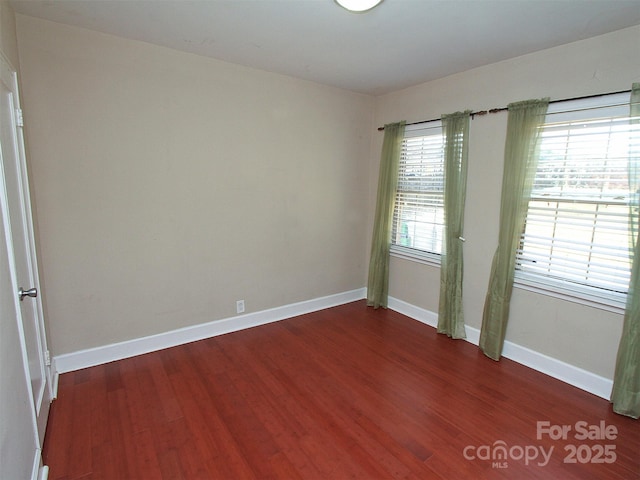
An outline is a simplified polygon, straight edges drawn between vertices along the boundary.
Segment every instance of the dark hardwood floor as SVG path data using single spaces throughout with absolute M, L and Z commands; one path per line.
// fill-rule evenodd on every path
M 43 453 L 52 480 L 63 479 L 436 479 L 627 479 L 640 478 L 640 422 L 613 413 L 608 402 L 508 360 L 492 361 L 471 344 L 436 334 L 434 329 L 391 311 L 367 309 L 362 301 L 299 317 L 60 376 L 58 398 L 53 404 Z M 566 439 L 549 436 L 562 431 L 568 425 Z

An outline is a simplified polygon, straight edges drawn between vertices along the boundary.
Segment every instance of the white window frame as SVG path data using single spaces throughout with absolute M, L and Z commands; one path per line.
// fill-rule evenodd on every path
M 441 264 L 441 254 L 421 249 L 396 244 L 392 242 L 390 249 L 390 255 L 395 257 L 404 259 L 427 265 L 439 267 Z M 442 122 L 439 120 L 412 125 L 407 125 L 405 128 L 404 139 L 411 138 L 435 135 L 443 136 Z M 442 160 L 444 169 L 444 153 L 443 151 Z M 395 206 L 394 204 L 394 218 L 395 216 Z M 444 184 L 443 186 L 443 196 L 444 194 Z
M 577 284 L 572 282 L 530 273 L 517 269 L 515 272 L 514 287 L 585 305 L 616 313 L 624 313 L 627 298 L 627 294 L 610 291 L 600 288 Z M 604 108 L 610 109 L 612 115 L 629 116 L 629 92 L 601 97 L 554 103 L 550 105 L 547 114 L 550 121 L 557 122 L 589 119 L 589 110 Z

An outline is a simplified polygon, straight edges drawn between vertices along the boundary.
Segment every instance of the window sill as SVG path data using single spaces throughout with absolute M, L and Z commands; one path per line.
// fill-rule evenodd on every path
M 394 257 L 403 259 L 439 268 L 441 265 L 441 256 L 437 254 L 402 246 L 392 245 L 390 249 L 390 255 Z
M 613 294 L 609 295 L 601 293 L 595 288 L 575 286 L 564 281 L 545 278 L 534 278 L 517 273 L 514 282 L 514 287 L 524 290 L 564 300 L 586 306 L 599 309 L 618 314 L 624 315 L 626 304 L 626 295 L 622 294 Z

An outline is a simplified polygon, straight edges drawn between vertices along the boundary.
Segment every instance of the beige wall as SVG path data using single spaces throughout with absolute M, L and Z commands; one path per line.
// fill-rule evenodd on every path
M 38 223 L 45 306 L 54 356 L 233 316 L 237 300 L 244 299 L 248 313 L 359 288 L 365 284 L 366 260 L 368 173 L 374 100 L 370 97 L 158 47 L 19 15 L 17 20 L 27 138 Z
M 376 98 L 376 125 L 402 120 L 415 121 L 437 118 L 442 114 L 466 109 L 479 110 L 505 106 L 510 102 L 547 96 L 556 99 L 630 89 L 632 82 L 640 80 L 640 27 L 634 27 L 606 35 L 566 45 L 476 69 Z M 511 316 L 507 332 L 508 340 L 608 378 L 612 378 L 622 322 L 620 315 L 515 288 L 512 300 Z M 467 200 L 466 204 L 464 304 L 467 325 L 480 329 L 491 261 L 497 242 L 502 165 L 507 114 L 501 113 L 477 118 L 471 122 Z M 439 269 L 394 258 L 391 263 L 390 295 L 431 311 L 437 312 Z M 376 175 L 373 174 L 370 186 L 369 219 L 373 215 Z M 382 133 L 374 137 L 374 151 L 380 151 Z M 372 171 L 377 172 L 379 158 L 372 158 Z
M 18 58 L 15 15 L 12 8 L 7 0 L 0 0 L 0 46 L 4 54 L 7 58 L 17 70 L 19 65 Z
M 45 302 L 53 353 L 57 355 L 232 316 L 238 299 L 244 299 L 250 312 L 365 286 L 382 133 L 373 128 L 397 120 L 417 121 L 468 108 L 476 110 L 505 106 L 509 102 L 546 96 L 556 99 L 627 89 L 640 78 L 639 26 L 484 67 L 379 97 L 373 98 L 139 43 L 18 15 L 18 31 L 24 103 L 38 223 Z M 606 377 L 612 378 L 622 315 L 516 289 L 506 339 Z M 491 259 L 496 246 L 506 113 L 475 118 L 471 123 L 470 158 L 465 237 L 465 308 L 467 324 L 479 329 Z M 437 312 L 439 269 L 394 258 L 391 267 L 391 296 Z

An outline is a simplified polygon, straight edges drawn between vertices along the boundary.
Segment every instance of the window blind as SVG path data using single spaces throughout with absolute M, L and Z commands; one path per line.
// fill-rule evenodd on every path
M 392 241 L 394 245 L 437 254 L 441 254 L 444 223 L 444 213 L 443 196 L 444 184 L 443 143 L 441 122 L 433 122 L 437 124 L 427 127 L 413 128 L 407 127 L 402 147 L 399 168 L 398 186 L 395 202 L 392 236 Z
M 538 164 L 524 229 L 517 257 L 517 276 L 557 281 L 565 288 L 579 292 L 598 290 L 595 294 L 604 298 L 617 298 L 628 291 L 631 262 L 629 257 L 631 241 L 629 218 L 632 197 L 639 192 L 631 192 L 629 185 L 629 160 L 640 155 L 640 136 L 637 125 L 629 117 L 628 97 L 627 103 L 619 108 L 608 106 L 587 108 L 548 114 L 540 134 Z

